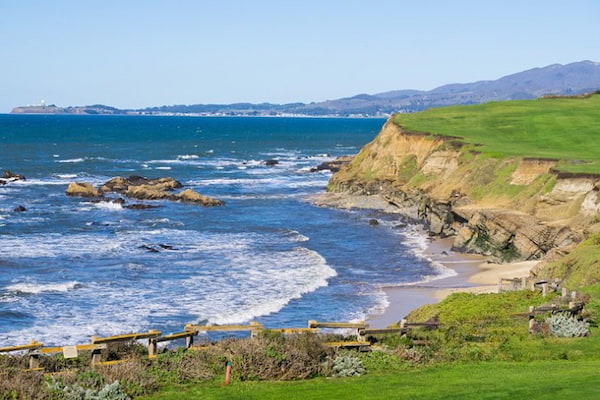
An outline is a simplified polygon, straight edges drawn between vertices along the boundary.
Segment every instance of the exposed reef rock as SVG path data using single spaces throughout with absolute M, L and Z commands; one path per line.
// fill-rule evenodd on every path
M 351 162 L 354 157 L 352 156 L 339 156 L 334 160 L 330 161 L 326 161 L 318 165 L 317 167 L 311 168 L 310 172 L 315 172 L 324 170 L 328 170 L 335 173 L 339 171 L 343 167 L 347 165 Z
M 100 197 L 100 193 L 94 186 L 89 183 L 85 182 L 74 182 L 69 184 L 66 190 L 66 194 L 69 196 L 75 196 L 80 197 L 93 198 Z
M 5 185 L 10 182 L 21 180 L 26 180 L 25 176 L 18 174 L 14 174 L 10 171 L 6 170 L 4 170 L 2 176 L 0 180 L 0 185 Z
M 119 177 L 113 178 L 105 183 L 98 189 L 94 188 L 90 183 L 71 183 L 67 189 L 66 194 L 72 196 L 103 198 L 105 194 L 110 192 L 119 193 L 127 197 L 142 200 L 164 200 L 179 201 L 197 204 L 205 206 L 217 206 L 225 204 L 220 200 L 214 199 L 200 194 L 190 189 L 186 189 L 180 193 L 173 193 L 174 189 L 182 188 L 182 184 L 178 181 L 170 177 L 151 179 L 138 176 L 131 176 L 127 178 Z M 153 207 L 139 204 L 122 207 L 133 209 L 143 209 Z M 116 199 L 121 201 L 122 205 L 123 199 Z
M 597 218 L 600 213 L 600 175 L 560 173 L 554 170 L 558 160 L 548 159 L 516 158 L 499 159 L 481 156 L 471 145 L 468 149 L 455 138 L 409 132 L 389 120 L 375 139 L 364 147 L 352 161 L 331 177 L 328 191 L 359 195 L 379 195 L 409 218 L 424 223 L 432 235 L 453 236 L 455 249 L 489 255 L 500 261 L 541 259 L 551 251 L 567 252 L 585 237 L 587 233 L 600 230 Z

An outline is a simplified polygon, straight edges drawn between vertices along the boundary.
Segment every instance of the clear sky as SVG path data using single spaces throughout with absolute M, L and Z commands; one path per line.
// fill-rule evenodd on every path
M 15 106 L 39 103 L 42 99 L 60 106 L 102 104 L 125 108 L 180 104 L 250 102 L 308 102 L 401 89 L 428 90 L 444 84 L 496 79 L 505 75 L 536 67 L 585 60 L 600 61 L 600 0 L 411 0 L 334 1 L 330 0 L 168 0 L 72 1 L 0 0 L 0 112 L 7 112 Z

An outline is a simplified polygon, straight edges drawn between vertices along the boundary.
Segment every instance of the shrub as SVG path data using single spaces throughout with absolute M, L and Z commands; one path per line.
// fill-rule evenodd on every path
M 580 337 L 589 335 L 589 323 L 579 320 L 567 313 L 557 313 L 548 318 L 546 321 L 549 326 L 550 332 L 553 336 L 562 337 Z
M 344 377 L 354 376 L 358 376 L 362 375 L 366 371 L 361 361 L 358 357 L 347 354 L 341 354 L 333 359 L 333 371 L 335 376 Z

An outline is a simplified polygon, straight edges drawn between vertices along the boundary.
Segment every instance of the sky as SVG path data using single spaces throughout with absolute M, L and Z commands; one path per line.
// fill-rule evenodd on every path
M 445 84 L 491 80 L 528 69 L 557 63 L 564 64 L 585 60 L 600 61 L 600 0 L 502 0 L 498 1 L 466 0 L 370 0 L 366 1 L 304 0 L 172 0 L 168 1 L 138 0 L 71 1 L 0 0 L 0 113 L 9 112 L 13 107 L 44 102 L 60 106 L 102 104 L 123 108 L 139 108 L 164 105 L 248 102 L 257 103 L 315 102 L 367 93 L 372 94 L 401 89 L 429 90 Z

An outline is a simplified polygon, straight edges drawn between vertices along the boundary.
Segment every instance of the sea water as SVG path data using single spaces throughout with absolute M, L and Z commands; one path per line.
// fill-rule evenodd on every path
M 24 175 L 27 179 L 0 185 L 0 347 L 37 340 L 49 345 L 66 345 L 89 342 L 91 335 L 104 336 L 157 329 L 166 334 L 181 331 L 186 323 L 209 324 L 245 323 L 254 319 L 269 327 L 305 327 L 308 320 L 348 321 L 362 319 L 388 304 L 380 285 L 425 281 L 448 273 L 421 255 L 426 241 L 414 226 L 399 223 L 396 217 L 371 211 L 339 210 L 315 206 L 310 198 L 324 191 L 331 173 L 327 171 L 311 172 L 311 168 L 341 155 L 354 154 L 376 136 L 384 121 L 378 119 L 104 116 L 0 115 L 0 169 Z M 97 186 L 114 177 L 132 175 L 153 178 L 171 176 L 195 191 L 225 201 L 225 206 L 209 207 L 166 201 L 139 201 L 127 199 L 128 204 L 143 203 L 159 207 L 133 210 L 118 204 L 65 196 L 69 182 L 88 182 Z M 275 166 L 267 166 L 265 160 L 278 160 Z M 380 222 L 376 227 L 368 223 L 374 217 Z M 18 205 L 26 208 L 25 212 L 13 211 Z

